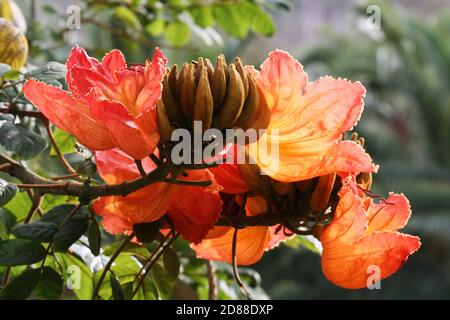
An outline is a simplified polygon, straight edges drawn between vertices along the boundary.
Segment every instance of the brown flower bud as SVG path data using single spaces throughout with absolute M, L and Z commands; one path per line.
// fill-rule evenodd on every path
M 203 131 L 212 126 L 219 129 L 231 128 L 254 129 L 263 129 L 267 127 L 270 115 L 264 96 L 254 77 L 243 65 L 240 59 L 236 58 L 236 64 L 227 65 L 223 54 L 217 57 L 215 69 L 209 59 L 199 58 L 195 61 L 183 65 L 178 76 L 178 68 L 175 64 L 166 74 L 163 81 L 163 89 L 162 98 L 166 116 L 170 124 L 175 127 L 183 127 L 188 129 L 192 128 L 192 121 L 202 121 Z

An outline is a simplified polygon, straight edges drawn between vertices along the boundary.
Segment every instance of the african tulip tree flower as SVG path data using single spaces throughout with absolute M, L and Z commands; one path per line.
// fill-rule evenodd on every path
M 362 196 L 353 181 L 345 184 L 340 192 L 340 201 L 335 211 L 332 223 L 324 230 L 320 237 L 323 246 L 322 259 L 322 266 L 323 272 L 328 280 L 341 287 L 352 289 L 364 288 L 368 285 L 367 281 L 374 271 L 370 268 L 377 268 L 380 272 L 380 280 L 385 278 L 396 272 L 406 261 L 411 254 L 418 250 L 421 244 L 418 237 L 400 233 L 396 231 L 407 225 L 411 212 L 409 202 L 403 194 L 390 194 L 386 200 L 375 204 L 371 198 Z
M 133 229 L 133 225 L 143 223 L 156 221 L 167 213 L 173 223 L 176 230 L 187 240 L 191 242 L 197 242 L 204 238 L 206 234 L 213 226 L 219 216 L 222 204 L 219 194 L 220 186 L 215 183 L 211 173 L 206 170 L 191 170 L 176 179 L 191 181 L 204 181 L 211 180 L 212 184 L 207 187 L 180 185 L 162 182 L 152 184 L 126 196 L 115 196 L 103 197 L 94 202 L 93 207 L 95 212 L 103 217 L 102 223 L 105 229 L 113 234 L 128 233 Z M 109 184 L 116 184 L 141 177 L 134 160 L 119 149 L 95 152 L 99 175 Z M 156 169 L 156 165 L 148 157 L 141 162 L 146 172 L 151 172 Z
M 261 169 L 275 180 L 290 182 L 303 180 L 336 172 L 371 172 L 376 170 L 371 159 L 358 144 L 351 141 L 342 141 L 342 133 L 352 129 L 359 119 L 363 110 L 363 98 L 365 94 L 365 88 L 358 82 L 354 83 L 343 79 L 334 79 L 330 77 L 324 77 L 312 83 L 308 83 L 308 76 L 304 71 L 302 65 L 286 52 L 278 50 L 270 53 L 268 58 L 261 66 L 261 71 L 249 68 L 255 75 L 257 83 L 261 88 L 270 111 L 270 121 L 265 135 L 257 142 L 249 145 L 250 154 Z M 272 144 L 277 144 L 279 148 L 279 158 L 273 157 L 264 148 L 260 148 L 260 143 L 265 143 L 267 147 Z
M 75 136 L 81 144 L 92 150 L 99 151 L 108 150 L 116 147 L 122 150 L 135 159 L 142 159 L 154 151 L 159 140 L 159 134 L 155 106 L 161 95 L 163 77 L 167 60 L 159 49 L 156 49 L 152 62 L 147 61 L 144 66 L 133 66 L 128 68 L 122 53 L 118 50 L 112 50 L 104 56 L 101 62 L 87 55 L 84 49 L 77 46 L 73 48 L 66 64 L 67 70 L 66 79 L 70 92 L 65 91 L 35 80 L 29 80 L 23 88 L 24 95 L 52 122 L 61 129 Z
M 283 240 L 287 238 L 279 226 L 273 226 L 269 227 L 263 226 L 258 226 L 254 227 L 248 227 L 238 230 L 236 245 L 236 260 L 238 265 L 250 265 L 259 261 L 263 255 L 265 251 L 269 250 L 275 247 Z M 210 260 L 224 261 L 230 263 L 232 262 L 232 253 L 233 237 L 235 229 L 231 227 L 214 227 L 201 243 L 192 246 L 198 257 Z M 251 216 L 255 216 L 267 211 L 266 201 L 260 196 L 248 198 L 246 206 L 246 215 Z

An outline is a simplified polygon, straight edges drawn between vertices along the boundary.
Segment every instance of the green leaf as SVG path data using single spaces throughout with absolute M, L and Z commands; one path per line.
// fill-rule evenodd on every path
M 212 7 L 202 6 L 201 7 L 193 8 L 189 11 L 194 20 L 195 23 L 201 27 L 204 28 L 213 26 L 215 22 L 215 20 Z
M 237 38 L 244 38 L 248 33 L 250 27 L 250 23 L 248 13 L 248 8 L 240 4 L 224 4 L 219 6 L 215 6 L 213 9 L 214 16 L 216 20 L 219 25 L 224 31 Z
M 25 271 L 16 278 L 11 281 L 4 289 L 0 291 L 0 300 L 23 300 L 30 296 L 34 289 L 40 281 L 41 277 L 41 269 L 33 269 Z
M 66 66 L 58 62 L 52 61 L 41 67 L 30 70 L 26 74 L 27 77 L 31 77 L 48 83 L 56 80 L 65 78 L 66 72 Z
M 35 157 L 43 151 L 47 146 L 47 141 L 42 137 L 33 132 L 30 131 L 20 125 L 17 125 L 11 122 L 4 122 L 0 127 L 0 144 L 8 151 L 12 152 L 20 158 L 25 160 L 30 159 Z
M 71 255 L 66 254 L 56 253 L 56 257 L 60 262 L 64 271 L 63 275 L 65 280 L 66 285 L 69 290 L 73 290 L 78 299 L 83 300 L 87 300 L 91 299 L 94 287 L 93 280 L 93 275 L 89 268 L 80 260 L 76 257 Z
M 166 24 L 165 20 L 161 18 L 156 18 L 147 24 L 145 27 L 146 32 L 155 37 L 160 36 L 164 33 L 165 28 Z
M 273 20 L 269 14 L 257 6 L 254 11 L 254 16 L 253 14 L 251 25 L 251 29 L 256 33 L 265 36 L 270 36 L 274 34 L 276 30 L 275 24 L 274 24 Z
M 178 277 L 180 269 L 180 261 L 178 255 L 172 248 L 168 247 L 165 251 L 163 255 L 163 262 L 165 271 L 170 280 L 175 281 Z
M 15 80 L 19 78 L 21 74 L 20 71 L 16 70 L 10 70 L 5 73 L 4 73 L 2 77 L 4 80 L 8 80 L 10 81 Z
M 145 247 L 137 245 L 138 244 L 129 243 L 125 248 L 123 251 L 125 253 L 129 253 L 140 258 L 145 259 L 149 257 L 150 253 Z M 108 256 L 111 256 L 119 247 L 119 246 L 123 243 L 118 241 L 113 243 L 109 245 L 104 248 L 104 254 Z
M 8 238 L 8 236 L 10 233 L 15 224 L 17 219 L 15 215 L 5 208 L 0 208 L 0 240 L 4 240 Z
M 0 207 L 5 205 L 7 203 L 16 195 L 17 191 L 17 187 L 13 184 L 11 184 L 4 180 L 0 178 Z
M 55 234 L 57 233 L 58 229 L 58 225 L 52 222 L 40 221 L 35 221 L 35 222 L 24 224 L 17 225 L 12 229 L 12 233 L 18 238 L 33 240 L 40 242 L 50 242 Z
M 101 235 L 98 223 L 95 219 L 91 219 L 90 222 L 89 226 L 88 235 L 89 246 L 91 251 L 93 255 L 97 256 L 100 254 L 101 242 Z
M 15 215 L 18 221 L 20 221 L 24 219 L 27 215 L 32 203 L 27 193 L 25 192 L 18 192 L 14 198 L 3 207 L 7 209 Z
M 155 240 L 157 235 L 158 235 L 159 231 L 160 224 L 158 220 L 154 222 L 145 223 L 137 224 L 133 225 L 133 230 L 139 242 L 144 243 L 149 243 Z
M 0 77 L 1 77 L 6 73 L 11 70 L 11 66 L 7 64 L 3 63 L 0 63 Z
M 53 133 L 58 147 L 62 154 L 72 153 L 76 152 L 76 140 L 73 136 L 66 132 L 57 128 L 56 128 Z M 56 156 L 56 152 L 52 146 L 50 153 L 51 156 Z
M 68 196 L 56 195 L 46 194 L 42 201 L 41 206 L 42 210 L 46 211 L 50 210 L 55 207 L 60 205 L 69 203 L 70 201 L 69 197 Z
M 34 290 L 34 292 L 39 299 L 50 300 L 57 300 L 61 295 L 63 291 L 63 287 L 64 283 L 62 276 L 60 274 L 50 267 L 46 266 L 43 270 L 40 280 Z
M 161 298 L 161 299 L 166 300 L 171 298 L 175 281 L 169 277 L 165 271 L 159 264 L 155 264 L 152 269 L 151 272 L 154 283 L 155 284 L 158 291 L 158 293 Z
M 111 272 L 110 279 L 110 283 L 112 291 L 112 295 L 114 300 L 125 300 L 125 296 L 123 291 L 121 285 L 116 276 L 113 272 Z
M 168 43 L 176 47 L 180 47 L 185 45 L 189 43 L 191 36 L 191 31 L 189 27 L 184 21 L 177 20 L 170 23 L 167 27 L 165 31 L 165 37 Z
M 42 260 L 46 255 L 46 250 L 40 243 L 34 242 L 30 240 L 20 239 L 14 239 L 10 240 L 0 241 L 0 266 L 6 266 L 29 265 Z
M 114 10 L 114 14 L 113 19 L 117 19 L 121 22 L 127 27 L 133 30 L 137 30 L 141 29 L 141 24 L 138 17 L 136 15 L 133 11 L 128 8 L 124 6 L 117 6 Z
M 72 244 L 78 240 L 88 229 L 89 224 L 89 220 L 85 216 L 81 215 L 75 215 L 68 219 L 65 223 L 61 225 L 58 232 L 54 235 L 53 242 L 53 247 L 56 252 L 66 252 Z
M 298 249 L 302 247 L 320 255 L 322 251 L 322 249 L 319 241 L 312 236 L 304 236 L 298 235 L 288 240 L 283 243 L 283 244 L 293 249 Z

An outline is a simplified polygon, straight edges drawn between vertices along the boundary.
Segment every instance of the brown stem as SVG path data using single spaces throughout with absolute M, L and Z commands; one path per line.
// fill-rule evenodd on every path
M 243 296 L 250 300 L 254 299 L 253 298 L 252 296 L 241 279 L 239 273 L 237 265 L 237 258 L 236 254 L 237 244 L 237 236 L 239 229 L 235 229 L 233 234 L 232 247 L 232 263 L 233 273 L 236 281 Z
M 208 260 L 206 261 L 207 265 L 208 283 L 209 286 L 208 297 L 209 300 L 216 300 L 217 298 L 217 291 L 218 293 L 217 286 L 217 278 L 215 272 L 215 268 L 212 261 Z
M 3 288 L 8 284 L 12 268 L 11 266 L 7 266 L 5 269 L 5 270 L 2 281 L 2 286 Z
M 77 174 L 76 171 L 69 163 L 65 158 L 60 149 L 56 141 L 50 126 L 50 124 L 48 120 L 44 118 L 42 121 L 46 130 L 48 136 L 52 145 L 52 146 L 61 162 L 67 171 L 68 173 L 72 175 Z
M 20 117 L 26 117 L 39 118 L 43 118 L 43 117 L 42 113 L 35 111 L 30 111 L 16 110 L 18 109 L 13 110 L 9 108 L 0 108 L 0 113 L 8 113 L 16 115 Z M 3 87 L 4 88 L 7 86 Z

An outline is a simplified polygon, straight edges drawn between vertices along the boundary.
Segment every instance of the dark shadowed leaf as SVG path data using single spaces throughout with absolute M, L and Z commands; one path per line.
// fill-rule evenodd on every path
M 55 251 L 60 252 L 66 252 L 72 244 L 76 241 L 88 230 L 89 222 L 88 217 L 81 215 L 75 215 L 70 218 L 61 225 L 58 232 L 55 235 L 53 239 L 53 246 Z
M 149 243 L 155 240 L 159 232 L 159 228 L 160 224 L 158 220 L 154 222 L 144 223 L 140 224 L 136 224 L 133 226 L 133 230 L 139 242 L 145 243 Z
M 168 278 L 174 281 L 177 279 L 179 273 L 180 267 L 180 261 L 178 255 L 172 248 L 168 247 L 165 251 L 163 255 L 163 258 L 164 268 Z
M 30 296 L 34 289 L 37 285 L 41 278 L 41 269 L 33 269 L 25 271 L 16 278 L 11 281 L 7 286 L 0 291 L 0 300 L 23 300 Z
M 159 264 L 155 264 L 152 269 L 151 272 L 154 283 L 156 286 L 160 297 L 165 300 L 171 298 L 175 281 L 170 278 L 165 271 L 163 267 L 162 268 Z
M 7 238 L 7 237 L 10 233 L 16 222 L 16 216 L 8 210 L 5 208 L 0 208 L 0 240 L 3 240 Z
M 113 272 L 111 272 L 110 279 L 110 283 L 112 291 L 112 295 L 114 300 L 125 300 L 125 296 L 120 283 L 116 276 Z
M 100 254 L 101 242 L 101 235 L 98 223 L 95 219 L 91 219 L 89 225 L 88 236 L 89 246 L 91 251 L 93 255 L 97 256 Z
M 39 299 L 50 300 L 54 300 L 58 299 L 61 295 L 63 290 L 63 286 L 64 282 L 62 276 L 50 267 L 46 266 L 43 270 L 40 280 L 35 288 L 34 292 Z
M 15 195 L 17 192 L 17 187 L 13 184 L 9 183 L 6 181 L 2 179 L 0 179 L 0 206 L 2 206 L 9 202 Z
M 29 265 L 40 261 L 44 258 L 46 254 L 46 250 L 40 243 L 29 240 L 21 239 L 14 239 L 10 240 L 0 241 L 0 265 L 3 266 Z
M 35 157 L 43 151 L 47 146 L 47 141 L 42 137 L 33 132 L 32 132 L 21 126 L 15 124 L 11 122 L 5 122 L 0 125 L 0 144 L 8 151 L 13 153 L 22 159 L 30 159 Z
M 18 238 L 34 240 L 40 242 L 50 242 L 58 230 L 58 225 L 52 222 L 36 221 L 32 223 L 16 225 L 12 230 L 12 233 Z

